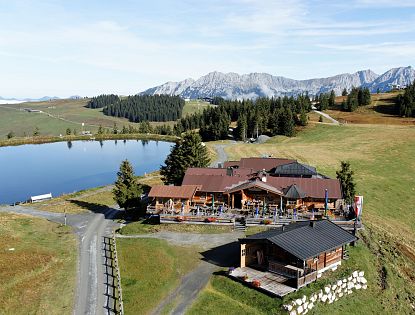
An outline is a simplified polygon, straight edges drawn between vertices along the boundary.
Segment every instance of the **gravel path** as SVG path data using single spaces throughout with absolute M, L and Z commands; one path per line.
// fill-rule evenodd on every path
M 110 291 L 105 281 L 106 271 L 104 267 L 105 263 L 105 251 L 103 247 L 103 238 L 111 235 L 113 228 L 117 226 L 112 219 L 117 213 L 118 209 L 110 209 L 103 213 L 91 213 L 71 215 L 67 214 L 67 224 L 72 227 L 79 240 L 78 270 L 77 275 L 77 284 L 74 310 L 74 314 L 114 314 L 110 306 L 108 307 L 108 298 L 105 293 Z M 55 213 L 37 210 L 26 206 L 6 206 L 0 208 L 0 212 L 9 212 L 29 215 L 46 219 L 57 223 L 64 224 L 65 218 L 64 213 Z
M 224 149 L 229 146 L 235 145 L 238 142 L 234 141 L 229 142 L 231 143 L 221 144 L 215 144 L 214 147 L 217 153 L 217 159 L 211 163 L 210 167 L 218 167 L 219 163 L 223 164 L 224 162 L 228 160 L 228 157 Z
M 336 120 L 326 113 L 316 110 L 313 111 L 320 115 L 330 120 L 333 124 L 338 125 L 340 125 L 339 121 Z

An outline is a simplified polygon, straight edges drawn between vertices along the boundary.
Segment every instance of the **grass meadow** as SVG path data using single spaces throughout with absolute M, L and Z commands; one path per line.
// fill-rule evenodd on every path
M 117 249 L 119 260 L 123 291 L 124 309 L 126 314 L 147 314 L 161 302 L 175 287 L 179 285 L 180 278 L 197 266 L 200 258 L 198 253 L 198 249 L 194 247 L 183 247 L 175 245 L 169 245 L 166 241 L 157 239 L 127 239 L 117 238 Z
M 90 109 L 85 107 L 89 99 L 82 99 L 76 100 L 66 99 L 64 100 L 55 100 L 40 102 L 32 102 L 17 104 L 8 104 L 0 105 L 0 139 L 5 139 L 6 135 L 12 130 L 17 137 L 32 136 L 34 129 L 38 127 L 42 136 L 52 136 L 65 135 L 67 128 L 76 129 L 79 134 L 82 129 L 96 133 L 100 125 L 111 130 L 115 122 L 119 129 L 125 126 L 131 125 L 138 128 L 138 123 L 133 123 L 124 118 L 113 117 L 104 115 L 101 109 Z M 189 115 L 196 112 L 200 112 L 211 104 L 197 100 L 193 100 L 185 103 L 183 110 L 183 116 Z M 24 111 L 24 107 L 43 111 L 45 113 L 36 113 Z M 153 122 L 153 126 L 167 124 L 173 126 L 174 122 Z M 84 122 L 84 127 L 81 126 Z
M 73 314 L 74 293 L 76 280 L 77 242 L 69 227 L 60 226 L 43 219 L 39 219 L 27 216 L 12 214 L 0 214 L 0 277 L 1 281 L 0 290 L 0 314 Z

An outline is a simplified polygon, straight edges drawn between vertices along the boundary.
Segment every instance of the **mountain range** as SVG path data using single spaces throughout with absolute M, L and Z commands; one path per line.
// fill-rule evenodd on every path
M 363 70 L 352 74 L 346 73 L 326 78 L 320 78 L 304 80 L 296 80 L 264 73 L 253 73 L 240 75 L 236 73 L 230 73 L 212 72 L 196 80 L 189 78 L 179 82 L 169 82 L 146 90 L 140 93 L 150 95 L 161 94 L 178 95 L 184 98 L 188 98 L 193 99 L 205 97 L 222 97 L 228 99 L 253 99 L 259 97 L 288 96 L 293 96 L 307 92 L 312 95 L 330 92 L 332 89 L 339 96 L 345 87 L 348 91 L 353 87 L 365 87 L 369 88 L 371 92 L 385 92 L 390 90 L 393 85 L 405 86 L 411 84 L 415 79 L 415 70 L 410 66 L 391 69 L 380 75 L 377 74 L 370 70 Z

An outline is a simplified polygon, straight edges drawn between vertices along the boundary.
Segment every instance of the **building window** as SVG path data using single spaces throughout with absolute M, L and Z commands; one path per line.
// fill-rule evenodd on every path
M 246 254 L 246 250 L 244 249 L 242 249 L 241 256 L 245 256 Z

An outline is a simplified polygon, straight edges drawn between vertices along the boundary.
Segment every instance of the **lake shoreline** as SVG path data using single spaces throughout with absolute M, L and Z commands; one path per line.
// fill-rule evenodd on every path
M 77 141 L 81 140 L 90 141 L 119 140 L 148 140 L 170 142 L 175 142 L 180 138 L 175 136 L 152 134 L 106 134 L 102 135 L 81 135 L 73 136 L 75 135 L 55 136 L 47 136 L 25 137 L 18 137 L 6 140 L 0 140 L 0 147 L 17 146 L 29 144 L 42 144 L 60 142 Z

